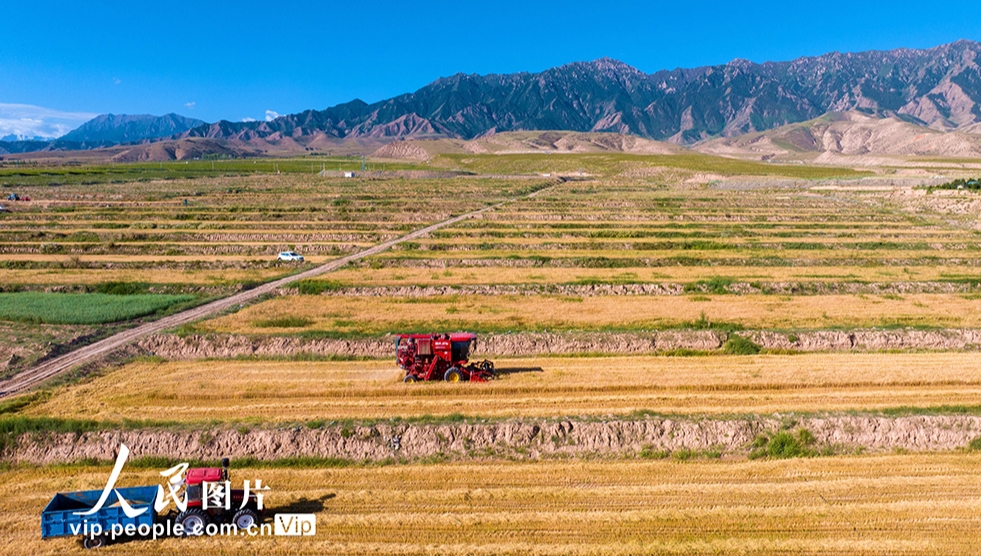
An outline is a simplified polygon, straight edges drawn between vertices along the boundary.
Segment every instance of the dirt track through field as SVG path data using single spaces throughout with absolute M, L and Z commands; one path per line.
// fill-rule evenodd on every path
M 314 277 L 334 271 L 351 262 L 381 253 L 402 242 L 418 239 L 432 232 L 497 208 L 521 198 L 532 197 L 546 190 L 540 189 L 525 196 L 509 199 L 493 205 L 439 222 L 395 239 L 387 241 L 357 253 L 333 260 L 321 266 L 293 275 L 263 284 L 255 288 L 132 328 L 66 354 L 44 362 L 31 369 L 26 370 L 0 384 L 0 398 L 23 391 L 70 369 L 111 352 L 142 337 L 200 319 L 245 303 L 296 281 Z

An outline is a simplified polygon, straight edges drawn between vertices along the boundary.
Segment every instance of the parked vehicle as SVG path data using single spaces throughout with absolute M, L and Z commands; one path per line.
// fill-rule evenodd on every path
M 495 377 L 493 362 L 486 360 L 476 363 L 469 363 L 470 352 L 476 348 L 477 335 L 472 333 L 455 333 L 453 334 L 401 334 L 396 337 L 395 344 L 397 363 L 406 373 L 403 382 L 410 383 L 426 380 L 444 380 L 448 382 L 484 382 Z
M 300 262 L 304 261 L 304 257 L 293 251 L 285 251 L 278 254 L 277 260 L 281 261 L 294 262 Z

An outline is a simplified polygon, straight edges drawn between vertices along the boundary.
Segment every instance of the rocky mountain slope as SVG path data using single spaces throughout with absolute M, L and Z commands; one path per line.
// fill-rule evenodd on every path
M 170 113 L 162 116 L 142 115 L 123 115 L 105 114 L 96 117 L 60 138 L 63 141 L 75 142 L 116 144 L 137 142 L 147 139 L 153 139 L 175 135 L 205 124 L 201 120 L 185 117 L 174 113 Z
M 532 130 L 604 131 L 634 134 L 646 138 L 689 144 L 717 136 L 729 137 L 813 119 L 827 113 L 860 109 L 902 116 L 906 121 L 938 130 L 960 129 L 981 122 L 981 72 L 977 63 L 981 43 L 960 41 L 929 49 L 833 53 L 790 61 L 757 63 L 737 59 L 725 65 L 660 71 L 650 75 L 610 58 L 574 63 L 540 72 L 502 75 L 456 75 L 440 79 L 415 92 L 372 104 L 357 100 L 320 111 L 310 110 L 264 122 L 220 122 L 191 129 L 183 136 L 241 140 L 290 138 L 297 140 L 322 135 L 334 137 L 391 137 L 436 135 L 469 139 L 503 131 Z
M 952 132 L 945 132 L 923 127 L 896 115 L 883 116 L 855 111 L 840 113 L 830 113 L 813 120 L 779 127 L 765 132 L 756 132 L 738 136 L 716 138 L 698 144 L 695 149 L 709 154 L 763 160 L 793 159 L 805 153 L 827 153 L 856 156 L 867 155 L 935 156 L 954 157 L 981 157 L 981 136 L 969 128 Z
M 50 141 L 33 139 L 29 140 L 20 139 L 8 141 L 9 137 L 0 140 L 0 155 L 49 151 L 76 151 L 102 148 L 122 144 L 144 142 L 170 137 L 184 132 L 192 128 L 203 125 L 203 121 L 171 113 L 163 116 L 141 115 L 124 115 L 104 114 L 92 119 L 60 138 Z

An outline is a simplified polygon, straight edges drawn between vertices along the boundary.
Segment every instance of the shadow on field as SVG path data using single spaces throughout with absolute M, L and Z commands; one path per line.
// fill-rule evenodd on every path
M 500 376 L 504 376 L 514 374 L 538 372 L 545 372 L 541 367 L 497 367 L 495 370 L 495 375 Z
M 326 501 L 335 498 L 337 494 L 329 493 L 317 499 L 312 499 L 302 498 L 294 501 L 288 505 L 276 507 L 273 513 L 317 513 L 322 512 Z

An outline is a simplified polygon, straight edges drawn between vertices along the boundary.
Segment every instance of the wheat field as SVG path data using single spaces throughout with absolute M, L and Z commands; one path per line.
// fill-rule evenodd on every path
M 688 414 L 717 414 L 865 410 L 911 406 L 976 405 L 981 397 L 981 360 L 973 353 L 827 354 L 790 355 L 655 357 L 522 358 L 497 360 L 497 367 L 508 375 L 489 383 L 468 384 L 426 383 L 406 385 L 393 361 L 309 362 L 215 360 L 172 362 L 139 361 L 81 385 L 60 388 L 47 400 L 25 410 L 27 414 L 117 421 L 134 418 L 169 421 L 250 420 L 265 422 L 451 415 L 549 417 L 553 416 L 622 414 L 637 411 Z
M 791 330 L 912 326 L 920 327 L 971 328 L 981 327 L 981 298 L 954 294 L 911 294 L 907 295 L 823 295 L 801 296 L 758 295 L 631 296 L 501 295 L 455 295 L 414 298 L 395 297 L 285 296 L 272 299 L 196 326 L 200 331 L 243 334 L 268 334 L 282 331 L 262 327 L 263 322 L 287 315 L 310 321 L 305 329 L 342 335 L 373 336 L 399 332 L 456 329 L 493 332 L 584 330 L 653 330 L 676 327 L 684 328 L 699 320 L 751 329 L 778 329 Z
M 981 458 L 978 454 L 926 454 L 843 457 L 771 461 L 615 461 L 516 463 L 477 462 L 454 464 L 321 469 L 232 467 L 232 481 L 260 478 L 272 488 L 265 498 L 270 512 L 316 513 L 317 535 L 313 537 L 220 538 L 137 540 L 103 549 L 106 554 L 369 554 L 388 555 L 563 554 L 975 554 L 981 535 L 981 482 L 976 473 Z M 75 466 L 8 469 L 0 486 L 0 531 L 6 542 L 3 552 L 41 555 L 83 552 L 74 539 L 40 540 L 37 515 L 54 492 L 102 488 L 110 468 Z M 159 483 L 155 470 L 124 469 L 120 486 Z

